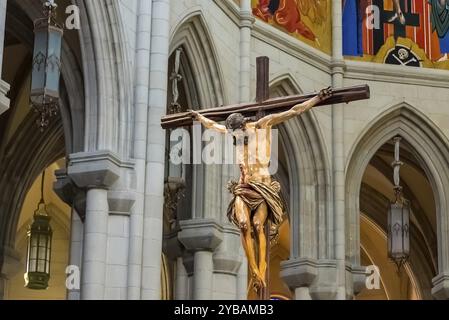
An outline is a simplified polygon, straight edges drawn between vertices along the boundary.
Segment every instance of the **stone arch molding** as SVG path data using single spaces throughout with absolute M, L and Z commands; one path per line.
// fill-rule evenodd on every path
M 171 31 L 170 44 L 170 56 L 179 48 L 183 48 L 183 53 L 181 67 L 181 71 L 185 79 L 184 84 L 194 109 L 203 109 L 221 106 L 227 104 L 223 75 L 219 61 L 219 57 L 205 17 L 201 9 L 194 8 L 189 12 L 181 17 Z M 220 217 L 222 201 L 220 191 L 223 187 L 221 176 L 222 172 L 220 166 L 209 166 L 199 165 L 194 167 L 193 172 L 192 213 L 195 217 L 212 218 Z
M 129 57 L 125 44 L 129 43 L 126 38 L 120 12 L 120 3 L 114 0 L 92 1 L 72 0 L 80 9 L 81 27 L 78 33 L 81 54 L 80 61 L 76 60 L 65 40 L 62 53 L 63 66 L 61 75 L 67 90 L 62 93 L 63 98 L 68 98 L 69 103 L 62 107 L 61 113 L 66 139 L 67 153 L 102 150 L 108 150 L 128 158 L 130 154 L 129 142 L 132 138 L 132 83 Z M 41 2 L 32 0 L 17 1 L 18 6 L 32 21 L 41 15 Z M 32 36 L 33 30 L 23 21 L 16 20 L 20 24 L 20 28 L 25 34 L 18 36 L 25 44 L 32 47 L 33 40 Z
M 18 134 L 14 139 L 19 142 L 12 148 L 26 150 L 26 157 L 21 157 L 20 165 L 12 160 L 20 154 L 9 154 L 12 158 L 2 164 L 6 167 L 10 165 L 13 169 L 8 176 L 4 175 L 0 182 L 0 186 L 8 186 L 17 179 L 23 177 L 11 188 L 1 188 L 8 191 L 0 198 L 1 208 L 7 208 L 8 216 L 0 215 L 0 268 L 3 263 L 3 247 L 10 248 L 14 242 L 18 218 L 24 197 L 32 182 L 44 168 L 62 156 L 80 152 L 92 152 L 98 150 L 107 150 L 117 154 L 125 160 L 129 159 L 130 151 L 133 110 L 131 101 L 132 85 L 126 47 L 126 41 L 119 11 L 119 2 L 114 0 L 96 1 L 75 0 L 71 2 L 79 6 L 82 27 L 78 32 L 81 55 L 79 61 L 64 40 L 62 55 L 63 65 L 61 74 L 66 90 L 62 90 L 61 116 L 62 122 L 54 122 L 44 135 L 31 135 L 34 130 L 31 117 L 22 124 L 23 129 L 29 129 Z M 41 15 L 40 1 L 21 0 L 17 2 L 19 10 L 32 21 Z M 27 46 L 32 46 L 32 28 L 28 21 L 22 21 L 18 26 L 23 35 L 19 37 Z M 26 149 L 30 144 L 34 145 L 33 150 Z M 63 134 L 65 138 L 65 144 L 62 138 Z
M 291 230 L 291 259 L 303 258 L 314 259 L 330 259 L 332 255 L 332 223 L 330 206 L 331 196 L 330 182 L 331 176 L 329 161 L 325 147 L 324 139 L 315 116 L 313 112 L 309 112 L 300 117 L 291 120 L 279 127 L 281 142 L 286 154 L 288 171 L 290 182 L 290 196 L 289 211 Z M 301 87 L 290 73 L 276 75 L 270 84 L 271 92 L 275 91 L 279 95 L 289 95 L 302 93 Z M 316 205 L 320 202 L 324 205 Z
M 83 64 L 85 97 L 85 151 L 108 150 L 118 154 L 127 159 L 131 157 L 132 123 L 133 118 L 132 97 L 132 81 L 128 51 L 125 46 L 128 42 L 125 35 L 120 9 L 120 3 L 114 0 L 96 1 L 86 1 L 76 0 L 75 3 L 80 6 L 82 27 L 79 32 Z
M 220 59 L 215 46 L 206 20 L 201 9 L 195 9 L 181 18 L 171 32 L 170 47 L 170 55 L 179 47 L 184 48 L 184 54 L 187 58 L 186 61 L 189 65 L 191 72 L 194 76 L 193 79 L 198 95 L 198 107 L 203 108 L 215 107 L 227 104 L 226 98 L 224 94 L 225 88 L 222 71 L 219 63 Z
M 362 179 L 365 170 L 371 159 L 381 146 L 398 135 L 402 136 L 413 148 L 415 152 L 415 156 L 424 170 L 435 195 L 437 222 L 438 254 L 438 269 L 439 275 L 433 279 L 434 286 L 432 293 L 437 298 L 449 298 L 449 195 L 445 192 L 449 187 L 449 140 L 435 125 L 427 116 L 407 102 L 403 102 L 389 108 L 375 120 L 371 126 L 363 133 L 352 150 L 346 168 L 346 226 L 347 231 L 346 241 L 347 255 L 352 263 L 358 265 L 360 261 L 360 225 L 359 221 L 360 207 L 359 197 Z

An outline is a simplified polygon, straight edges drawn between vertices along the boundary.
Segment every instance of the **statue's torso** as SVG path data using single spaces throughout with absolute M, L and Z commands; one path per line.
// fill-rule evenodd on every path
M 243 166 L 245 173 L 245 182 L 252 181 L 262 182 L 269 184 L 271 181 L 271 176 L 269 171 L 271 152 L 272 132 L 271 127 L 259 129 L 257 129 L 253 126 L 247 126 L 247 129 L 243 132 L 236 134 L 236 154 L 238 163 Z

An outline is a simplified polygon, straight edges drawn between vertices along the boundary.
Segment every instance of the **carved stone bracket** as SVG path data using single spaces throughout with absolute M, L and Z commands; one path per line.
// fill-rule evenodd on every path
M 297 259 L 292 259 L 281 263 L 281 276 L 289 287 L 293 290 L 303 287 L 308 287 L 311 298 L 315 300 L 330 300 L 335 299 L 337 292 L 337 262 L 334 260 L 317 260 L 305 258 L 299 258 Z
M 201 251 L 213 251 L 220 245 L 223 240 L 223 230 L 221 226 L 214 220 L 204 219 L 206 220 L 194 219 L 195 220 L 181 221 L 179 222 L 181 231 L 178 234 L 178 239 L 184 246 L 187 250 L 192 252 Z
M 83 222 L 85 217 L 85 210 L 86 196 L 85 191 L 77 187 L 68 175 L 66 169 L 60 169 L 55 172 L 56 180 L 53 186 L 53 189 L 60 199 L 64 202 L 71 207 L 73 206 Z
M 241 246 L 241 240 L 240 231 L 232 225 L 228 224 L 223 226 L 223 240 L 220 245 L 216 249 L 213 257 L 214 265 L 214 272 L 235 275 L 237 275 L 240 267 L 242 263 Z
M 94 153 L 79 153 L 70 155 L 69 160 L 68 174 L 70 177 L 78 187 L 83 189 L 96 188 L 103 188 L 108 189 L 117 181 L 120 175 L 120 170 L 121 162 L 116 156 L 108 152 L 96 152 Z
M 448 300 L 449 298 L 449 273 L 445 272 L 440 274 L 432 280 L 433 284 L 432 294 L 436 299 L 441 300 Z
M 356 295 L 360 293 L 366 286 L 366 282 L 368 274 L 366 267 L 347 264 L 346 267 L 346 277 L 349 281 L 349 285 L 347 287 L 347 295 L 348 299 L 352 299 Z

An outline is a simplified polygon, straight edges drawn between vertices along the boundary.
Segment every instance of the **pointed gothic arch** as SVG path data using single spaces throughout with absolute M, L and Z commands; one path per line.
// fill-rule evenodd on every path
M 178 48 L 183 48 L 184 52 L 184 65 L 187 71 L 194 75 L 188 79 L 192 81 L 190 89 L 196 89 L 198 98 L 198 108 L 204 109 L 228 104 L 225 94 L 224 82 L 217 51 L 206 20 L 201 10 L 195 10 L 186 14 L 173 29 L 171 33 L 170 46 L 170 55 Z
M 449 197 L 445 191 L 449 186 L 449 175 L 447 171 L 449 164 L 449 142 L 447 138 L 435 125 L 430 119 L 410 104 L 404 102 L 393 106 L 374 120 L 369 128 L 364 132 L 351 151 L 346 168 L 346 222 L 347 230 L 346 241 L 347 255 L 353 264 L 360 264 L 360 198 L 361 184 L 363 175 L 370 161 L 378 150 L 395 136 L 400 135 L 411 146 L 412 152 L 417 161 L 422 168 L 433 191 L 436 211 L 438 248 L 438 276 L 433 280 L 435 287 L 437 281 L 441 280 L 444 288 L 444 274 L 448 273 L 449 265 L 448 249 L 449 243 L 449 234 L 448 230 L 449 216 Z M 436 290 L 433 295 L 445 295 L 444 291 Z
M 118 9 L 119 3 L 111 0 L 88 2 L 75 0 L 70 2 L 79 5 L 82 29 L 75 31 L 66 31 L 62 44 L 61 97 L 60 114 L 51 123 L 49 128 L 42 134 L 36 134 L 37 129 L 35 125 L 36 116 L 31 113 L 26 114 L 9 139 L 4 138 L 11 126 L 8 122 L 15 119 L 14 99 L 21 94 L 20 90 L 28 85 L 27 80 L 30 74 L 33 45 L 33 21 L 42 15 L 41 2 L 30 0 L 9 0 L 8 4 L 6 32 L 12 34 L 15 40 L 22 44 L 29 53 L 24 64 L 20 66 L 16 82 L 11 83 L 11 91 L 14 95 L 10 109 L 3 117 L 2 121 L 0 153 L 0 190 L 2 194 L 0 198 L 0 269 L 3 263 L 3 248 L 10 249 L 14 245 L 20 211 L 26 194 L 35 178 L 47 167 L 59 158 L 78 152 L 101 150 L 109 150 L 128 160 L 131 154 L 130 146 L 133 112 L 131 101 L 130 61 L 127 57 L 127 53 L 124 29 Z
M 323 136 L 312 111 L 292 120 L 279 127 L 282 144 L 287 156 L 287 163 L 290 180 L 290 208 L 291 252 L 290 257 L 305 257 L 317 259 L 328 259 L 332 257 L 332 242 L 331 193 L 330 184 L 331 174 L 329 162 Z M 303 93 L 301 88 L 292 75 L 287 73 L 275 77 L 270 85 L 272 94 L 286 95 Z M 308 242 L 303 239 L 312 239 L 313 245 Z M 318 207 L 317 202 L 326 204 Z M 329 230 L 321 233 L 320 230 Z

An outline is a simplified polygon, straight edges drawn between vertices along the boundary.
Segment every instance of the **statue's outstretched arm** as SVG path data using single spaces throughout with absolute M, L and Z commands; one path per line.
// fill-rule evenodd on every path
M 191 113 L 194 120 L 201 122 L 207 129 L 212 129 L 221 133 L 227 133 L 227 130 L 225 126 L 223 125 L 221 125 L 214 121 L 205 117 L 198 112 L 193 110 L 190 110 Z
M 308 111 L 318 104 L 318 103 L 327 99 L 332 95 L 332 88 L 328 88 L 322 90 L 318 95 L 311 99 L 301 104 L 296 105 L 289 110 L 284 112 L 269 115 L 263 118 L 256 122 L 256 127 L 261 128 L 277 125 Z

